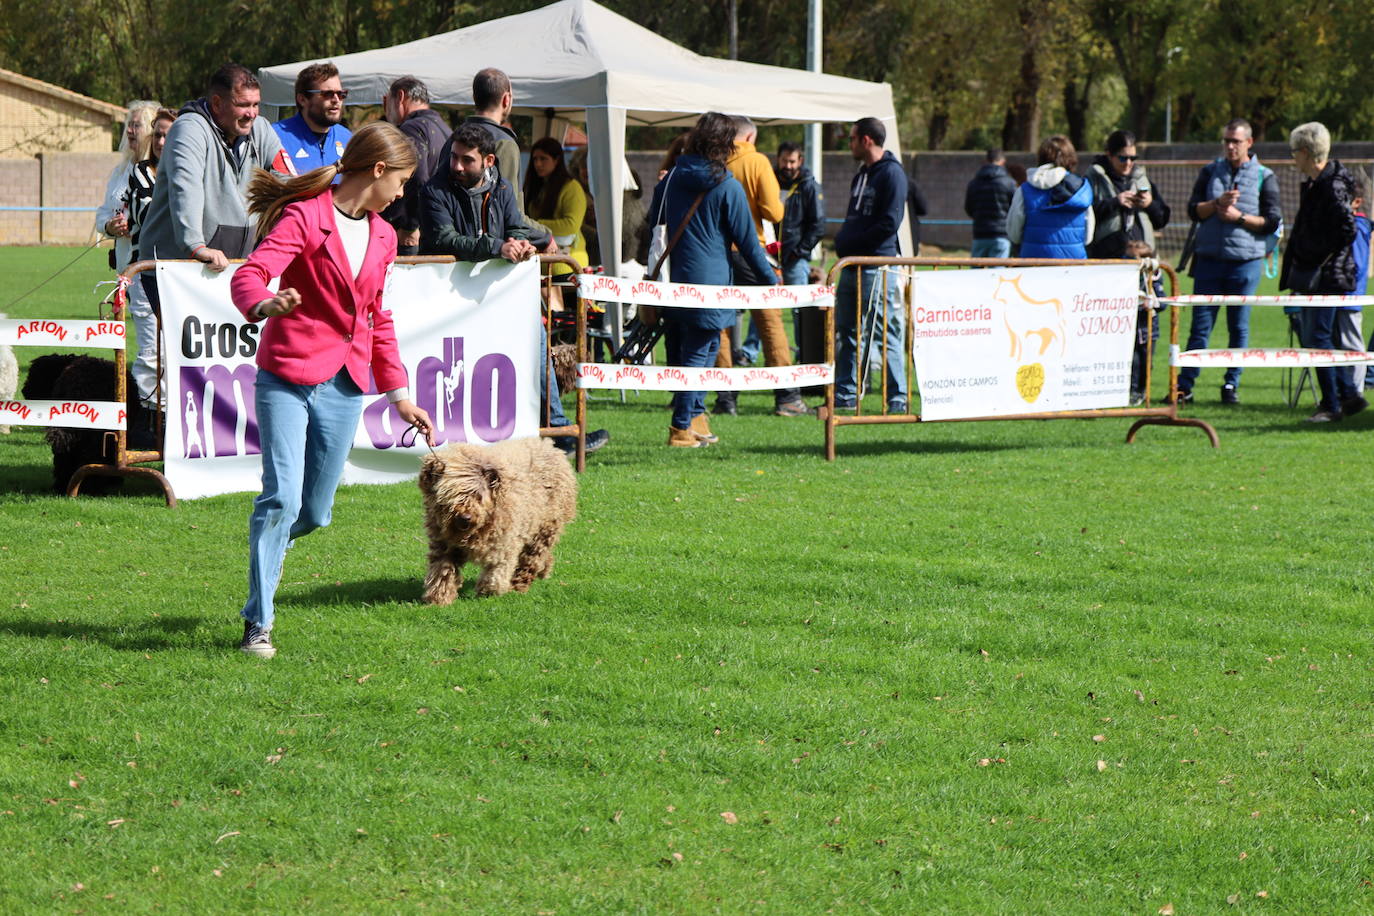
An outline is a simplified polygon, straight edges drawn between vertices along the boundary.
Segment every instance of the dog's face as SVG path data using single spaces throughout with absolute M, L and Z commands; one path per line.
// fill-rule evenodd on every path
M 465 543 L 477 532 L 484 529 L 491 515 L 501 487 L 500 472 L 494 467 L 463 452 L 447 452 L 428 454 L 422 462 L 419 478 L 419 486 L 424 497 L 427 516 L 437 522 L 447 541 L 457 544 Z

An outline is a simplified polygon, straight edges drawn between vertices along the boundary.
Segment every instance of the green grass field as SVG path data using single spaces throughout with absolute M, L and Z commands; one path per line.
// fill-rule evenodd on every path
M 590 418 L 614 434 L 583 475 L 579 515 L 560 543 L 554 575 L 525 594 L 431 608 L 417 604 L 426 553 L 415 486 L 343 488 L 332 527 L 301 541 L 287 558 L 272 662 L 236 652 L 246 567 L 246 493 L 164 507 L 154 488 L 133 482 L 118 496 L 70 500 L 51 495 L 42 430 L 25 427 L 0 440 L 0 696 L 0 910 L 11 912 L 460 911 L 490 913 L 1350 913 L 1374 911 L 1374 715 L 1371 710 L 1369 479 L 1374 412 L 1318 429 L 1284 404 L 1280 371 L 1246 371 L 1240 409 L 1217 407 L 1218 371 L 1204 373 L 1194 413 L 1217 425 L 1219 451 L 1194 429 L 1148 428 L 1128 447 L 1125 420 L 935 424 L 839 430 L 839 461 L 822 461 L 820 423 L 771 417 L 768 395 L 743 395 L 741 416 L 713 422 L 723 444 L 704 451 L 667 450 L 665 394 L 593 401 Z M 94 251 L 37 295 L 3 309 L 18 317 L 90 316 L 105 255 Z M 69 249 L 1 249 L 11 299 L 77 254 Z M 1277 310 L 1257 310 L 1256 344 L 1287 340 Z

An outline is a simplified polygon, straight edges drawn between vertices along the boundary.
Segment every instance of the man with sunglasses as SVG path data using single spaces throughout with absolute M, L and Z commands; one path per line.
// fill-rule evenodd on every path
M 1138 240 L 1155 249 L 1154 233 L 1169 224 L 1170 209 L 1148 179 L 1144 165 L 1137 162 L 1136 138 L 1130 131 L 1116 130 L 1107 139 L 1107 154 L 1095 157 L 1087 176 L 1092 187 L 1095 224 L 1094 236 L 1088 247 L 1088 257 L 1094 259 L 1116 259 L 1124 257 L 1127 243 Z
M 1195 294 L 1253 295 L 1258 287 L 1269 239 L 1279 227 L 1282 217 L 1278 185 L 1273 172 L 1252 155 L 1252 127 L 1243 119 L 1233 119 L 1223 131 L 1223 155 L 1202 168 L 1188 202 L 1189 216 L 1197 223 L 1191 272 Z M 1186 350 L 1206 349 L 1220 306 L 1201 305 L 1192 307 L 1191 323 Z M 1248 342 L 1249 305 L 1227 305 L 1228 348 L 1243 348 Z M 1239 405 L 1238 388 L 1241 368 L 1227 367 L 1221 391 L 1221 404 L 1229 406 Z M 1198 367 L 1183 367 L 1178 376 L 1178 400 L 1184 404 L 1193 401 L 1192 389 L 1200 371 Z
M 342 123 L 348 90 L 343 88 L 337 67 L 329 61 L 308 66 L 298 73 L 295 85 L 295 100 L 298 111 L 296 116 L 272 124 L 297 175 L 339 161 L 352 132 Z

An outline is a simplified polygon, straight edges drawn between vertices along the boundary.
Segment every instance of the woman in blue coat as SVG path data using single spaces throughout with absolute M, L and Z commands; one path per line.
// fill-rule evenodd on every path
M 1014 194 L 1008 216 L 1008 236 L 1013 244 L 1019 244 L 1019 258 L 1087 259 L 1087 246 L 1094 234 L 1093 192 L 1089 183 L 1072 171 L 1077 165 L 1076 152 L 1070 140 L 1063 135 L 1054 135 L 1042 142 L 1037 152 L 1039 164 Z
M 701 201 L 669 255 L 671 283 L 729 285 L 733 282 L 729 254 L 732 244 L 761 277 L 775 275 L 756 236 L 750 210 L 743 188 L 725 166 L 734 148 L 736 125 L 731 117 L 715 112 L 706 112 L 689 135 L 682 155 L 656 188 L 650 212 L 665 225 L 671 240 L 699 196 Z M 668 364 L 689 367 L 707 367 L 715 365 L 721 330 L 735 323 L 736 310 L 716 308 L 664 308 L 665 336 Z M 699 448 L 717 441 L 706 420 L 705 390 L 674 394 L 668 445 Z

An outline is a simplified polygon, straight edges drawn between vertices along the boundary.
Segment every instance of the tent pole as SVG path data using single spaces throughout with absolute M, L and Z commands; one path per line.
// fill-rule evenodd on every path
M 808 8 L 807 57 L 807 69 L 812 72 L 821 73 L 823 60 L 823 11 L 822 0 L 809 0 Z M 806 161 L 818 183 L 823 183 L 823 161 L 822 124 L 812 123 L 805 126 L 804 142 Z

